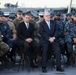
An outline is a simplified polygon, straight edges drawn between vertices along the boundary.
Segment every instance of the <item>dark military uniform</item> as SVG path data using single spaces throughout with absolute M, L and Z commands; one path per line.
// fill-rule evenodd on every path
M 73 32 L 72 31 L 73 25 L 72 21 L 73 23 L 72 19 L 67 20 L 67 18 L 65 21 L 64 33 L 65 37 L 65 42 L 72 42 L 72 38 L 73 36 L 72 37 Z M 65 15 L 67 16 L 66 17 L 68 16 L 71 17 L 71 14 L 69 13 Z
M 3 37 L 2 37 L 4 42 L 8 42 L 8 41 L 10 37 L 10 32 L 9 25 L 5 22 L 1 22 L 0 25 L 0 30 Z
M 73 33 L 73 29 L 72 31 L 73 25 L 73 24 L 71 20 L 70 20 L 66 22 L 64 28 L 65 41 L 67 43 L 68 42 L 72 43 Z
M 64 43 L 64 24 L 63 20 L 59 19 L 57 19 L 59 20 L 55 19 L 56 23 L 58 26 L 59 38 L 58 40 L 60 45 L 63 45 Z
M 72 24 L 73 25 L 71 31 L 72 29 L 72 34 L 71 34 L 73 38 L 76 38 L 76 22 L 72 21 L 71 25 Z
M 74 62 L 73 51 L 73 25 L 72 20 L 70 20 L 66 22 L 64 28 L 65 41 L 66 48 L 68 60 L 68 62 L 66 63 L 70 64 L 68 63 Z
M 58 25 L 58 29 L 59 35 L 58 40 L 61 51 L 61 53 L 65 53 L 65 49 L 64 45 L 65 47 L 64 36 L 64 24 L 63 20 L 59 19 L 53 19 L 55 20 L 57 25 Z
M 72 31 L 72 35 L 74 39 L 73 40 L 74 44 L 73 47 L 75 51 L 76 49 L 76 41 L 75 43 L 76 37 L 76 22 L 72 21 L 72 26 L 73 24 Z

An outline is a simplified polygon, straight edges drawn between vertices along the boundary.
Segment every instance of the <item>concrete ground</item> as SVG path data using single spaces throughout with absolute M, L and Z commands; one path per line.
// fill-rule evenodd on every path
M 18 68 L 14 68 L 7 70 L 9 69 L 6 69 L 0 70 L 0 75 L 76 75 L 76 66 L 68 66 L 70 67 L 65 67 L 65 71 L 63 72 L 57 72 L 54 68 L 53 71 L 50 67 L 48 68 L 47 69 L 47 73 L 42 73 L 41 68 L 40 67 L 33 70 L 32 68 L 30 71 L 29 73 L 26 67 L 22 72 L 21 68 L 18 73 Z

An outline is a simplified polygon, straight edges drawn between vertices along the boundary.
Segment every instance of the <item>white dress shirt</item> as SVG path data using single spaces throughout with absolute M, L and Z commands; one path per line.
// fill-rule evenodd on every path
M 28 30 L 29 26 L 29 23 L 24 22 L 26 23 L 25 24 Z

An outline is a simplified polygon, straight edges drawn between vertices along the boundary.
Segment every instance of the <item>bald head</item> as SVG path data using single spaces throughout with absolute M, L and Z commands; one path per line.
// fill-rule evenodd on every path
M 44 17 L 45 21 L 50 21 L 50 13 L 48 12 L 44 12 Z

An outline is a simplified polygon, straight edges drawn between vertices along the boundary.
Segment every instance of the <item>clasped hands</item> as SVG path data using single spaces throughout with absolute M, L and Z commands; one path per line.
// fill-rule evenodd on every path
M 49 40 L 52 44 L 53 41 L 54 43 L 55 37 L 50 37 Z
M 27 39 L 24 40 L 29 43 L 33 41 L 31 38 L 27 38 Z

